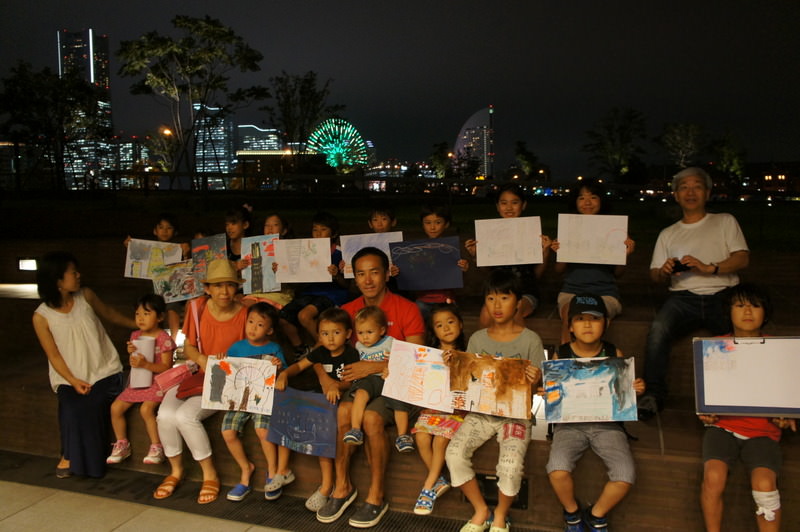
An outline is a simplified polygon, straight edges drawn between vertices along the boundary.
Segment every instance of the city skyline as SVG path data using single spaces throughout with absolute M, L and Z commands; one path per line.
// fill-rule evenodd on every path
M 151 29 L 169 34 L 171 18 L 177 14 L 217 17 L 263 54 L 262 71 L 243 80 L 241 85 L 263 84 L 283 70 L 296 75 L 314 69 L 322 79 L 333 78 L 331 102 L 346 105 L 343 116 L 376 145 L 379 159 L 424 160 L 432 153 L 434 143 L 452 143 L 464 121 L 475 112 L 494 104 L 496 169 L 500 173 L 513 159 L 513 144 L 521 139 L 558 178 L 566 181 L 589 171 L 585 134 L 612 106 L 637 108 L 648 120 L 648 137 L 659 134 L 664 122 L 693 122 L 703 125 L 715 137 L 731 129 L 747 151 L 749 161 L 797 160 L 800 143 L 800 107 L 795 96 L 800 60 L 800 5 L 788 2 L 692 2 L 646 3 L 623 1 L 610 4 L 580 1 L 557 5 L 544 2 L 507 2 L 488 10 L 478 1 L 455 4 L 411 2 L 395 8 L 362 2 L 332 5 L 309 2 L 291 5 L 237 2 L 234 9 L 223 9 L 215 2 L 144 2 L 133 6 L 88 0 L 77 5 L 38 0 L 26 5 L 8 5 L 0 29 L 4 53 L 0 65 L 3 77 L 19 59 L 54 70 L 53 31 L 92 28 L 110 37 L 115 130 L 131 136 L 154 131 L 167 120 L 162 108 L 151 99 L 127 93 L 132 80 L 118 77 L 116 53 L 120 41 L 134 39 Z M 271 128 L 264 114 L 251 109 L 237 115 L 236 122 Z M 664 163 L 667 157 L 651 149 L 647 162 Z

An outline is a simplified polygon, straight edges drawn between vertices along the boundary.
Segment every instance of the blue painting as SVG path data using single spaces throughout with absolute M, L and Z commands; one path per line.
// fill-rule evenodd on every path
M 268 435 L 268 441 L 304 454 L 325 457 L 333 459 L 336 455 L 337 421 L 337 406 L 330 403 L 323 394 L 287 388 L 283 391 L 275 391 Z
M 458 266 L 458 262 L 461 258 L 459 239 L 455 237 L 450 237 L 393 243 L 389 243 L 392 263 L 399 268 L 399 274 L 396 278 L 399 289 L 412 291 L 453 289 L 463 287 L 463 272 Z
M 636 395 L 632 385 L 635 378 L 633 358 L 607 357 L 609 358 L 594 358 L 551 360 L 542 362 L 545 402 L 546 420 L 551 423 L 625 421 L 637 421 Z

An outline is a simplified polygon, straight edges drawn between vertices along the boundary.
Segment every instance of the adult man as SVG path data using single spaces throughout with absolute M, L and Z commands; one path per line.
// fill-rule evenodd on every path
M 749 251 L 740 227 L 732 215 L 708 213 L 705 208 L 711 192 L 712 182 L 710 176 L 701 168 L 689 167 L 673 176 L 672 187 L 674 198 L 682 210 L 682 219 L 661 231 L 655 245 L 650 272 L 652 280 L 657 283 L 669 282 L 671 294 L 656 316 L 648 334 L 645 364 L 645 376 L 647 392 L 639 401 L 639 418 L 646 421 L 663 408 L 667 393 L 666 379 L 671 341 L 701 327 L 706 327 L 714 336 L 728 332 L 728 322 L 719 294 L 724 289 L 738 284 L 739 278 L 736 272 L 746 267 L 749 261 Z
M 378 306 L 385 312 L 388 322 L 387 334 L 397 339 L 419 344 L 424 342 L 424 324 L 418 308 L 414 303 L 389 291 L 386 285 L 389 278 L 389 263 L 387 255 L 377 248 L 369 247 L 361 250 L 353 257 L 352 262 L 356 284 L 362 296 L 342 306 L 352 317 L 364 306 Z M 368 405 L 363 417 L 363 430 L 366 436 L 367 451 L 371 476 L 370 488 L 364 503 L 349 520 L 349 525 L 360 528 L 367 528 L 378 524 L 389 507 L 384 500 L 384 478 L 389 452 L 389 444 L 385 427 L 393 418 L 393 413 L 387 407 L 383 397 L 376 397 Z M 328 523 L 336 521 L 357 497 L 357 491 L 351 484 L 349 473 L 350 461 L 354 447 L 342 443 L 343 434 L 350 429 L 352 401 L 344 399 L 340 404 L 337 413 L 339 431 L 335 464 L 336 484 L 327 503 L 316 513 L 319 522 Z M 352 381 L 380 372 L 387 366 L 388 362 L 361 361 L 345 367 L 342 380 Z

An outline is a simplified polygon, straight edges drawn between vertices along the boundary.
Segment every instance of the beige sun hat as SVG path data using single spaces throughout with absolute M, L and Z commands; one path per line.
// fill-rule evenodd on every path
M 238 272 L 233 262 L 225 259 L 217 259 L 210 262 L 207 269 L 206 277 L 201 283 L 208 284 L 230 282 L 241 284 L 245 281 L 239 277 Z

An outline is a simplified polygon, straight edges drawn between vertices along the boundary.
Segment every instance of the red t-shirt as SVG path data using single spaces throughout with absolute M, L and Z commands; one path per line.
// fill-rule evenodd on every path
M 227 321 L 218 321 L 207 308 L 207 304 L 201 303 L 199 298 L 191 301 L 187 304 L 183 328 L 186 342 L 197 347 L 197 331 L 194 314 L 196 306 L 202 306 L 198 320 L 199 324 L 200 342 L 202 346 L 202 353 L 208 355 L 215 355 L 226 352 L 234 343 L 245 338 L 245 330 L 248 309 L 243 306 L 237 314 Z
M 388 322 L 387 335 L 404 342 L 409 336 L 424 335 L 425 327 L 421 314 L 416 304 L 401 296 L 397 295 L 387 289 L 379 307 L 385 312 Z M 366 306 L 364 297 L 360 296 L 356 299 L 341 306 L 353 319 L 358 311 Z M 355 332 L 354 330 L 350 341 L 355 341 Z

